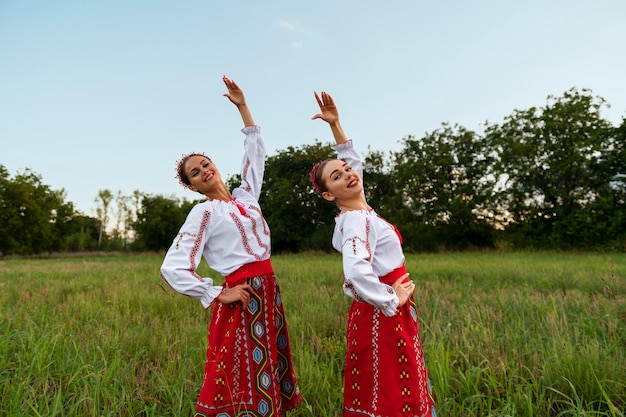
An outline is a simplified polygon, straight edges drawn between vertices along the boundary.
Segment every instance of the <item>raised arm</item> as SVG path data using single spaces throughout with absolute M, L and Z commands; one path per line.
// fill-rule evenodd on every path
M 256 125 L 254 121 L 249 108 L 247 105 L 244 94 L 240 87 L 232 80 L 223 75 L 223 81 L 229 92 L 223 95 L 228 98 L 232 103 L 236 105 L 239 111 L 243 121 L 245 127 Z
M 336 144 L 348 142 L 348 139 L 344 132 L 339 120 L 339 113 L 332 97 L 327 92 L 321 92 L 321 96 L 314 92 L 316 100 L 320 108 L 321 113 L 316 114 L 312 118 L 313 120 L 318 119 L 322 119 L 328 123 L 335 139 Z
M 232 80 L 223 75 L 223 81 L 228 90 L 224 95 L 238 108 L 244 124 L 242 131 L 246 136 L 244 143 L 245 152 L 243 156 L 241 167 L 241 176 L 242 182 L 239 188 L 251 193 L 257 200 L 260 196 L 263 179 L 266 154 L 264 143 L 260 135 L 260 127 L 256 125 L 249 109 L 243 92 L 239 86 Z

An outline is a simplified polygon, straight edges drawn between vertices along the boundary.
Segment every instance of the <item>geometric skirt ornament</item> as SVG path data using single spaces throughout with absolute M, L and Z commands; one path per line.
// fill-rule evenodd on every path
M 265 275 L 223 283 L 226 288 L 247 282 L 254 291 L 248 306 L 245 310 L 240 302 L 228 304 L 215 303 L 212 313 L 205 370 L 205 378 L 196 407 L 195 417 L 282 417 L 286 412 L 300 405 L 302 398 L 296 379 L 291 356 L 288 332 L 279 288 L 273 272 Z
M 436 415 L 429 379 L 418 334 L 419 330 L 415 300 L 412 295 L 406 304 L 397 309 L 395 316 L 387 317 L 371 305 L 363 302 L 353 301 L 349 313 L 347 328 L 347 350 L 344 381 L 344 417 L 435 417 Z

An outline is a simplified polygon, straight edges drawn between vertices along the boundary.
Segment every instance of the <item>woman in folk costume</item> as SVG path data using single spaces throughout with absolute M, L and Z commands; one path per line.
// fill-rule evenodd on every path
M 336 142 L 334 146 L 339 158 L 318 162 L 311 171 L 310 178 L 314 188 L 325 199 L 336 204 L 340 210 L 335 219 L 336 223 L 332 240 L 333 247 L 342 254 L 344 277 L 343 291 L 353 299 L 349 312 L 347 328 L 347 349 L 344 379 L 344 417 L 419 417 L 436 415 L 427 372 L 420 343 L 416 304 L 413 297 L 414 283 L 408 279 L 401 245 L 402 239 L 397 228 L 378 215 L 366 202 L 362 180 L 362 164 L 358 153 L 340 125 L 338 111 L 331 96 L 323 91 L 321 96 L 314 94 L 322 112 L 312 117 L 328 122 Z
M 213 306 L 208 338 L 207 358 L 204 381 L 196 407 L 196 416 L 218 416 L 222 417 L 247 416 L 280 417 L 301 403 L 302 399 L 293 368 L 287 326 L 279 289 L 270 260 L 270 231 L 258 203 L 264 173 L 265 149 L 259 128 L 254 122 L 242 91 L 234 81 L 223 77 L 228 93 L 224 94 L 238 109 L 243 120 L 245 137 L 240 186 L 230 193 L 212 160 L 203 154 L 184 155 L 177 165 L 177 177 L 183 186 L 206 196 L 207 200 L 193 207 L 168 251 L 161 267 L 161 277 L 174 289 L 180 293 L 200 300 L 205 309 Z M 212 279 L 198 276 L 196 270 L 203 256 L 211 268 L 224 276 L 224 285 L 215 285 Z

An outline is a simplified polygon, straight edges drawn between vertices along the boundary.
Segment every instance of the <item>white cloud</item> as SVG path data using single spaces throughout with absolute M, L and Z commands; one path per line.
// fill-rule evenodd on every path
M 294 23 L 284 20 L 280 19 L 282 20 L 279 20 L 279 27 L 286 30 L 290 32 L 303 33 L 302 27 L 301 29 L 298 24 Z M 293 40 L 290 42 L 290 46 L 294 49 L 300 49 L 303 47 L 303 43 L 301 41 L 297 40 Z
M 284 20 L 280 20 L 279 23 L 279 27 L 283 28 L 290 31 L 295 31 L 296 29 L 296 25 L 290 22 Z

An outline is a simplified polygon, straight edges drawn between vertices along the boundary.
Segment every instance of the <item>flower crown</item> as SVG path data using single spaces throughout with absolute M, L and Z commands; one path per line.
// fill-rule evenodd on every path
M 312 170 L 310 172 L 309 178 L 315 191 L 320 194 L 324 193 L 321 187 L 317 182 L 316 176 L 318 171 L 320 167 L 325 161 L 321 160 L 313 166 Z
M 177 160 L 176 165 L 176 173 L 175 178 L 178 180 L 179 184 L 185 188 L 189 188 L 189 185 L 185 183 L 182 177 L 182 168 L 184 164 L 190 157 L 195 156 L 203 156 L 209 159 L 203 152 L 192 152 L 188 154 L 182 154 L 181 159 Z

